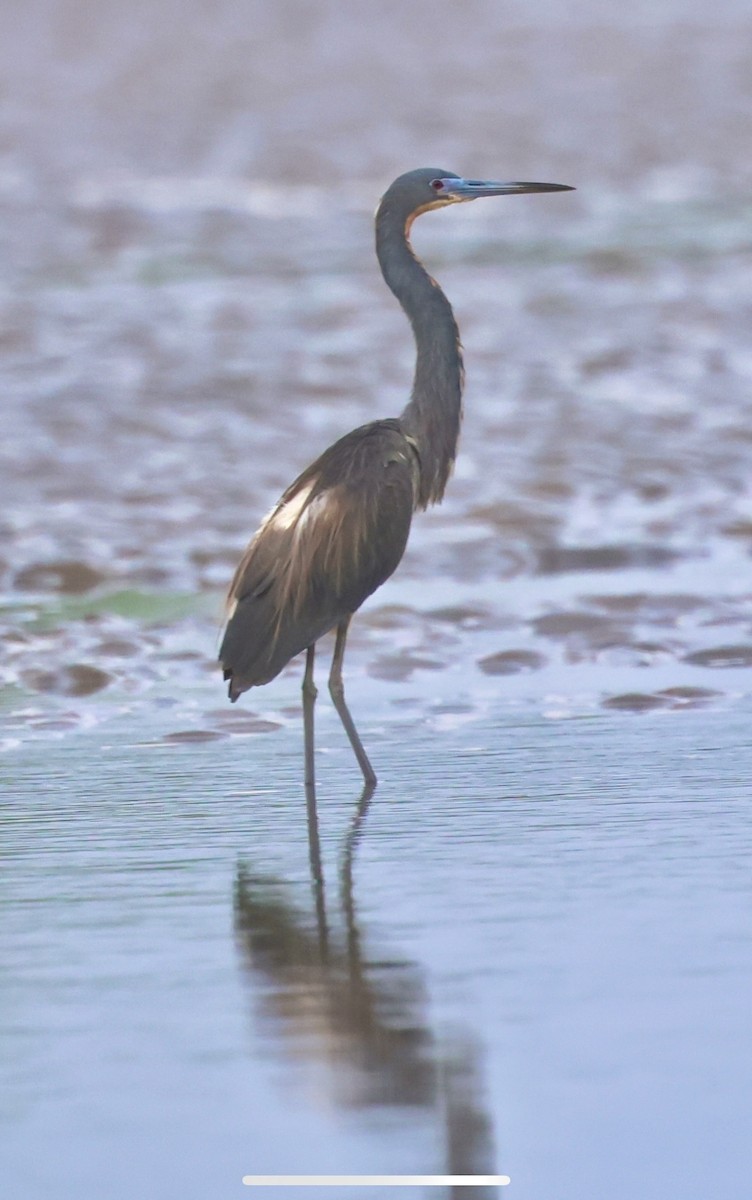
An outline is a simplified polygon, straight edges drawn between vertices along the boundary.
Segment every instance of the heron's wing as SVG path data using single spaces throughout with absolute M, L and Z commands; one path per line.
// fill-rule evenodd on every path
M 418 464 L 414 449 L 395 421 L 384 421 L 361 427 L 334 444 L 293 483 L 264 522 L 242 558 L 230 588 L 228 624 L 220 655 L 224 668 L 246 687 L 272 679 L 291 657 L 318 639 L 344 616 L 355 611 L 372 592 L 391 575 L 401 559 L 407 541 L 417 488 Z

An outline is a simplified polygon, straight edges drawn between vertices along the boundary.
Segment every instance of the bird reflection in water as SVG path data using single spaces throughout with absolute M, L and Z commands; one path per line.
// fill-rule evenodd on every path
M 238 945 L 260 1022 L 272 1027 L 278 1049 L 297 1063 L 327 1066 L 326 1087 L 335 1105 L 348 1110 L 364 1110 L 378 1106 L 412 1109 L 435 1120 L 444 1149 L 444 1163 L 428 1165 L 427 1172 L 456 1175 L 493 1175 L 495 1154 L 491 1117 L 485 1106 L 480 1047 L 469 1031 L 440 1037 L 430 1029 L 424 972 L 416 961 L 365 954 L 354 900 L 353 865 L 373 791 L 366 784 L 342 847 L 339 869 L 339 906 L 328 912 L 314 787 L 306 788 L 313 913 L 294 903 L 283 879 L 258 872 L 245 863 L 239 865 L 235 884 L 235 923 Z M 501 1195 L 497 1186 L 454 1186 L 445 1197 L 485 1200 Z M 433 1187 L 430 1194 L 437 1200 L 442 1193 Z

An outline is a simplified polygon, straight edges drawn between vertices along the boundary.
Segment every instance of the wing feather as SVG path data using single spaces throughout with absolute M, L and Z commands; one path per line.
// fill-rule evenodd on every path
M 228 595 L 229 618 L 220 654 L 233 698 L 248 687 L 271 680 L 295 654 L 306 648 L 358 607 L 394 571 L 404 552 L 418 488 L 418 461 L 413 447 L 394 420 L 364 426 L 337 442 L 290 486 L 264 521 L 238 564 Z

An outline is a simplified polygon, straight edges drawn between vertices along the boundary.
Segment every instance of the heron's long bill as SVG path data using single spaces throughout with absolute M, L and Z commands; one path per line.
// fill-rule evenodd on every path
M 446 178 L 435 181 L 434 187 L 438 194 L 457 200 L 469 200 L 486 196 L 564 191 L 575 189 L 569 185 L 541 182 L 509 182 L 470 180 L 453 178 Z

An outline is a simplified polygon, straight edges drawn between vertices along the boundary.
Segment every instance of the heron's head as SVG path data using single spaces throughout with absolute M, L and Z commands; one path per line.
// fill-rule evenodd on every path
M 466 179 L 451 172 L 436 168 L 419 168 L 399 176 L 388 188 L 379 205 L 379 211 L 391 211 L 404 220 L 408 227 L 417 216 L 426 211 L 455 203 L 465 202 L 483 197 L 575 190 L 568 185 L 532 182 L 507 182 Z

